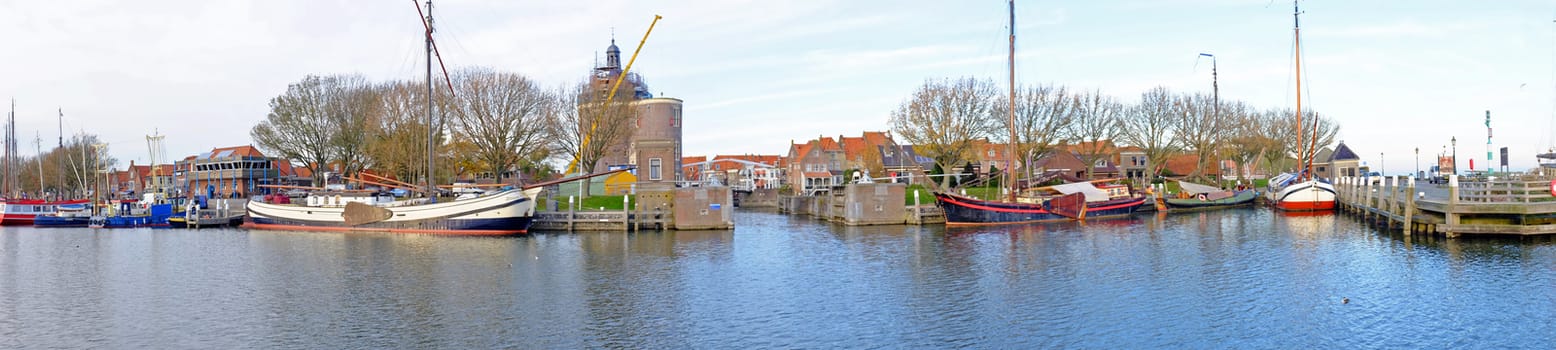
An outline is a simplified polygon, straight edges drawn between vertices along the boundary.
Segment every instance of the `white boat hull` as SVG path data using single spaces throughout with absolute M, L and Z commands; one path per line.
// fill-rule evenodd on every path
M 1323 211 L 1335 209 L 1336 199 L 1334 187 L 1330 184 L 1315 180 L 1308 180 L 1301 182 L 1293 183 L 1283 187 L 1269 191 L 1267 198 L 1276 208 L 1289 211 Z
M 245 228 L 308 231 L 355 231 L 475 235 L 504 235 L 525 233 L 533 217 L 536 202 L 525 191 L 510 190 L 472 199 L 438 203 L 387 207 L 372 207 L 386 212 L 386 218 L 369 222 L 349 223 L 346 218 L 347 206 L 313 206 L 265 203 L 251 200 L 247 206 L 248 220 L 244 224 Z

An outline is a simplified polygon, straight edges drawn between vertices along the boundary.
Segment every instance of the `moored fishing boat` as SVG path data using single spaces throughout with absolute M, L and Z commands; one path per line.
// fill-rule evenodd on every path
M 989 225 L 1071 220 L 1130 215 L 1145 202 L 1145 197 L 1131 194 L 1126 186 L 1107 186 L 1105 190 L 1097 188 L 1090 182 L 1080 182 L 1047 187 L 1063 194 L 1062 196 L 1040 196 L 1024 198 L 1017 198 L 1022 191 L 1016 188 L 1017 180 L 1005 179 L 1007 199 L 1001 200 L 982 200 L 940 191 L 935 191 L 936 203 L 944 210 L 947 225 Z M 1014 1 L 1010 1 L 1010 72 L 1008 108 L 1008 119 L 1005 127 L 1010 134 L 1006 147 L 1006 155 L 1015 154 L 1014 146 L 1019 138 L 1015 131 L 1016 97 L 1014 66 L 1015 22 Z M 1008 156 L 1004 169 L 1015 169 L 1013 158 Z
M 1164 200 L 1166 206 L 1172 211 L 1208 210 L 1250 205 L 1257 199 L 1257 191 L 1249 189 L 1235 190 L 1224 190 L 1211 186 L 1179 181 L 1182 196 L 1175 198 L 1168 198 Z
M 530 197 L 538 194 L 541 188 L 525 190 L 510 189 L 474 198 L 437 203 L 427 203 L 422 200 L 396 201 L 392 195 L 357 192 L 323 192 L 310 194 L 305 204 L 284 204 L 250 201 L 247 205 L 247 218 L 242 227 L 259 229 L 309 231 L 414 233 L 472 235 L 506 235 L 526 233 L 533 216 L 536 204 Z
M 1300 13 L 1294 0 L 1294 52 L 1296 92 L 1297 148 L 1299 170 L 1294 174 L 1282 174 L 1270 180 L 1267 195 L 1268 202 L 1278 209 L 1292 211 L 1324 211 L 1333 210 L 1336 205 L 1335 190 L 1331 184 L 1313 175 L 1312 166 L 1314 151 L 1317 147 L 1318 122 L 1315 115 L 1312 130 L 1313 134 L 1304 142 L 1303 129 L 1302 91 L 1300 24 L 1298 17 Z
M 1336 199 L 1334 186 L 1317 178 L 1300 179 L 1299 175 L 1286 173 L 1271 179 L 1266 198 L 1272 205 L 1281 210 L 1296 211 L 1325 211 L 1335 209 Z
M 1145 197 L 1139 196 L 1110 199 L 1098 202 L 1086 202 L 1081 215 L 1062 215 L 1065 209 L 1054 210 L 1051 201 L 1040 203 L 1030 203 L 984 200 L 940 192 L 936 192 L 935 196 L 945 215 L 947 225 L 987 225 L 1066 221 L 1081 218 L 1104 218 L 1130 215 L 1145 202 Z M 1067 211 L 1075 212 L 1074 208 Z
M 358 182 L 421 192 L 428 198 L 399 200 L 390 194 L 356 190 L 326 189 L 309 193 L 304 203 L 292 204 L 279 200 L 249 201 L 246 206 L 247 218 L 243 224 L 245 228 L 307 231 L 417 233 L 470 235 L 505 235 L 526 233 L 535 211 L 535 198 L 543 188 L 502 190 L 477 196 L 440 202 L 436 199 L 440 191 L 434 186 L 432 176 L 426 176 L 427 182 L 423 188 L 389 179 L 379 179 L 389 183 L 354 179 Z M 433 39 L 432 5 L 429 0 L 423 22 L 427 53 L 427 96 L 433 96 L 432 63 L 436 46 Z M 436 147 L 430 141 L 425 150 L 427 157 L 427 174 L 436 174 L 433 162 Z M 432 120 L 432 109 L 436 102 L 428 100 L 426 105 L 428 121 Z M 434 129 L 428 129 L 428 140 L 435 140 Z

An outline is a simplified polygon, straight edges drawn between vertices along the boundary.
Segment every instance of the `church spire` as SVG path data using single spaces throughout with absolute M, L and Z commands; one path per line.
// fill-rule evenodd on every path
M 606 67 L 611 68 L 621 68 L 620 55 L 620 49 L 616 46 L 614 38 L 614 28 L 612 28 L 611 40 L 611 44 L 606 51 L 607 56 Z

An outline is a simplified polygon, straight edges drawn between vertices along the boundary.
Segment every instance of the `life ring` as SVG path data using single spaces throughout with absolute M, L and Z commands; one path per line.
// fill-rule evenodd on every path
M 1206 201 L 1208 197 L 1203 193 L 1196 195 L 1197 200 Z

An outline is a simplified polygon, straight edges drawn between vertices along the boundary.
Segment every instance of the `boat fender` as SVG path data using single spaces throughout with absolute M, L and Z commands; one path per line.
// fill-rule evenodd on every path
M 1197 199 L 1203 201 L 1207 200 L 1207 198 L 1206 194 L 1202 193 L 1196 196 Z

